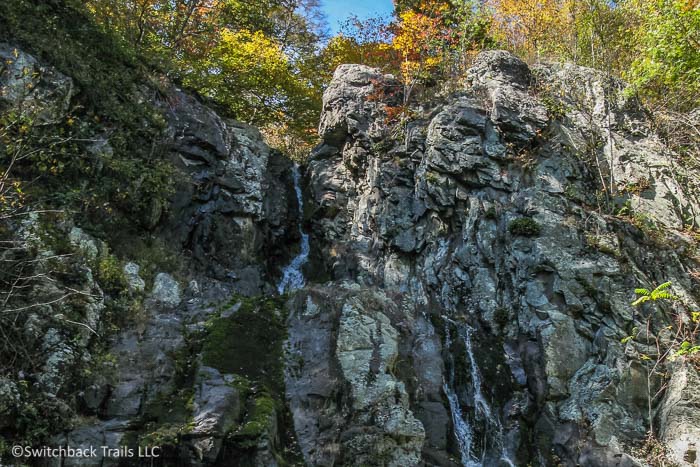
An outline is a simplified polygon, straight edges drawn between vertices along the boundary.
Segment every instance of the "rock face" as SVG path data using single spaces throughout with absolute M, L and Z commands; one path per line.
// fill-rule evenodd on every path
M 637 448 L 652 425 L 671 459 L 683 466 L 698 465 L 698 370 L 683 356 L 666 367 L 668 379 L 649 375 L 657 347 L 669 343 L 669 307 L 655 303 L 633 308 L 634 289 L 669 281 L 687 309 L 697 310 L 695 240 L 684 227 L 697 226 L 698 203 L 680 181 L 697 176 L 685 173 L 654 133 L 642 109 L 624 93 L 624 85 L 593 70 L 567 65 L 541 65 L 531 68 L 507 52 L 493 51 L 479 55 L 461 91 L 424 105 L 412 120 L 400 125 L 387 120 L 387 108 L 402 103 L 397 79 L 362 65 L 340 65 L 324 96 L 319 143 L 304 168 L 304 231 L 312 237 L 305 287 L 281 298 L 276 292 L 281 267 L 293 257 L 299 234 L 291 161 L 266 145 L 257 129 L 224 117 L 189 94 L 172 87 L 154 103 L 167 121 L 162 147 L 179 172 L 179 184 L 169 206 L 154 206 L 147 223 L 151 233 L 184 261 L 183 269 L 148 271 L 141 258 L 123 258 L 121 291 L 103 291 L 93 274 L 112 264 L 106 244 L 68 220 L 56 226 L 75 251 L 71 287 L 89 297 L 64 314 L 48 305 L 27 318 L 27 342 L 44 350 L 35 375 L 0 375 L 0 438 L 12 432 L 14 411 L 29 379 L 37 392 L 50 395 L 59 414 L 72 403 L 79 414 L 48 442 L 73 446 L 161 446 L 163 465 L 456 466 L 552 465 L 613 466 L 645 465 Z M 0 104 L 38 106 L 43 119 L 61 115 L 74 92 L 71 80 L 10 46 L 0 45 L 0 58 L 14 62 L 0 72 Z M 98 350 L 92 330 L 102 332 L 103 312 L 115 297 L 134 299 L 139 311 Z M 36 216 L 17 225 L 17 236 L 44 250 Z M 59 465 L 128 465 L 137 461 L 107 456 L 99 459 L 63 459 Z M 82 361 L 93 361 L 99 370 L 78 381 L 70 376 Z M 51 323 L 68 316 L 88 325 L 78 333 Z M 111 152 L 107 137 L 89 149 L 97 154 Z M 11 72 L 28 67 L 43 70 L 38 75 Z
M 0 43 L 0 56 L 3 62 L 3 67 L 0 72 L 0 103 L 6 105 L 19 104 L 26 110 L 37 110 L 37 118 L 43 122 L 49 122 L 62 117 L 67 111 L 75 91 L 72 79 L 55 70 L 40 63 L 31 55 L 17 48 L 5 43 Z
M 679 463 L 694 466 L 693 421 L 698 415 L 687 388 L 696 371 L 686 365 L 674 375 L 666 401 L 647 410 L 647 366 L 638 356 L 649 351 L 646 340 L 620 341 L 645 320 L 630 304 L 637 286 L 671 281 L 690 308 L 695 306 L 694 283 L 686 273 L 697 266 L 688 249 L 694 242 L 681 228 L 696 223 L 697 201 L 685 193 L 672 158 L 652 130 L 640 107 L 623 93 L 624 86 L 595 71 L 567 65 L 542 65 L 532 68 L 504 51 L 482 53 L 468 74 L 468 86 L 391 134 L 382 97 L 396 85 L 393 78 L 365 66 L 340 66 L 325 95 L 320 130 L 323 140 L 309 159 L 306 177 L 313 212 L 308 217 L 315 255 L 308 279 L 326 283 L 300 292 L 291 303 L 288 393 L 301 448 L 309 465 L 356 465 L 358 431 L 365 450 L 384 460 L 368 465 L 392 465 L 394 458 L 379 454 L 388 436 L 395 444 L 389 451 L 405 465 L 448 465 L 477 462 L 487 465 L 637 465 L 630 448 L 644 438 L 651 417 Z M 375 415 L 368 429 L 363 415 L 369 406 Z M 656 332 L 664 321 L 649 308 Z M 394 391 L 393 402 L 387 407 L 382 390 Z M 414 458 L 422 442 L 419 463 Z M 458 409 L 465 423 L 454 417 Z
M 289 321 L 287 392 L 298 438 L 306 462 L 311 465 L 374 465 L 380 458 L 382 465 L 396 466 L 416 465 L 421 458 L 421 451 L 426 434 L 424 428 L 411 411 L 406 384 L 397 378 L 401 358 L 399 329 L 408 329 L 410 323 L 394 321 L 402 315 L 390 298 L 380 291 L 362 290 L 355 284 L 344 283 L 334 287 L 309 288 L 295 297 L 295 309 Z
M 283 389 L 232 368 L 219 369 L 206 360 L 211 324 L 221 313 L 234 315 L 242 306 L 221 308 L 234 297 L 274 294 L 281 267 L 294 255 L 287 244 L 296 241 L 298 213 L 291 175 L 292 162 L 267 146 L 257 128 L 223 117 L 187 93 L 171 87 L 149 103 L 163 114 L 165 125 L 162 139 L 153 142 L 171 161 L 178 175 L 178 185 L 169 206 L 153 205 L 146 227 L 183 265 L 179 270 L 144 271 L 149 259 L 138 257 L 116 259 L 107 244 L 67 219 L 52 223 L 33 214 L 12 225 L 15 242 L 41 254 L 31 263 L 39 275 L 59 266 L 68 279 L 58 280 L 33 293 L 48 304 L 29 308 L 23 339 L 39 360 L 31 363 L 32 371 L 0 377 L 0 446 L 17 434 L 26 405 L 27 393 L 50 407 L 56 431 L 46 443 L 98 448 L 98 458 L 56 460 L 57 465 L 115 465 L 136 461 L 102 453 L 100 446 L 160 446 L 162 459 L 197 465 L 225 464 L 229 456 L 254 465 L 274 465 L 276 452 L 292 444 L 293 437 L 282 431 L 283 407 L 266 404 L 273 397 L 283 401 Z M 0 43 L 0 111 L 13 106 L 30 111 L 42 123 L 64 118 L 77 92 L 71 79 L 14 46 Z M 108 136 L 99 136 L 87 150 L 96 159 L 114 154 Z M 117 301 L 131 303 L 132 309 L 119 309 L 122 328 L 115 332 L 104 316 L 106 308 L 112 314 Z M 70 249 L 69 254 L 55 255 L 48 241 L 52 234 Z M 269 350 L 270 340 L 264 336 L 246 349 L 253 354 Z M 106 271 L 121 290 L 103 291 L 99 286 Z M 66 303 L 53 298 L 78 294 L 84 299 Z M 277 360 L 281 359 L 282 330 L 279 330 Z M 256 303 L 243 309 L 257 314 Z M 0 253 L 4 261 L 12 253 L 3 249 Z M 274 378 L 282 380 L 281 365 Z
M 288 211 L 294 208 L 290 161 L 268 147 L 256 128 L 222 117 L 184 92 L 175 90 L 161 105 L 169 121 L 168 133 L 172 158 L 180 169 L 186 174 L 169 209 L 171 213 L 163 223 L 161 229 L 174 248 L 188 250 L 194 262 L 207 276 L 222 280 L 233 280 L 236 290 L 247 295 L 252 295 L 272 292 L 266 285 L 284 262 L 288 253 L 285 248 L 286 232 L 294 232 L 294 213 L 288 216 Z

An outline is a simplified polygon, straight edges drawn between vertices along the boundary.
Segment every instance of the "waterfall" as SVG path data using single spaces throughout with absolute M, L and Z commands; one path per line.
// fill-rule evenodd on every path
M 472 343 L 472 337 L 473 329 L 466 323 L 460 324 L 446 318 L 445 347 L 449 352 L 453 344 L 450 337 L 450 325 L 454 326 L 464 345 L 469 366 L 475 419 L 483 420 L 487 438 L 482 447 L 475 446 L 474 428 L 468 418 L 464 416 L 457 396 L 454 390 L 454 363 L 451 368 L 449 383 L 444 383 L 443 387 L 449 403 L 455 432 L 460 451 L 461 462 L 464 467 L 476 467 L 503 464 L 514 467 L 515 465 L 509 456 L 504 441 L 503 427 L 498 417 L 483 394 L 481 374 L 474 355 Z M 486 460 L 489 454 L 490 460 Z
M 302 270 L 303 265 L 307 262 L 310 249 L 309 239 L 309 235 L 304 232 L 302 227 L 303 215 L 303 198 L 300 183 L 301 176 L 298 164 L 294 164 L 293 169 L 293 180 L 298 206 L 298 217 L 297 224 L 301 239 L 300 252 L 283 270 L 283 274 L 278 286 L 278 292 L 282 294 L 288 291 L 299 289 L 305 285 L 305 280 Z
M 461 462 L 464 467 L 468 467 L 472 466 L 474 460 L 471 455 L 471 448 L 473 441 L 473 436 L 472 427 L 463 415 L 459 401 L 457 396 L 453 389 L 454 385 L 454 365 L 452 365 L 449 374 L 449 382 L 443 382 L 443 389 L 448 399 L 456 438 L 459 447 Z M 449 350 L 452 344 L 449 329 L 449 323 L 446 323 L 445 330 L 445 348 Z

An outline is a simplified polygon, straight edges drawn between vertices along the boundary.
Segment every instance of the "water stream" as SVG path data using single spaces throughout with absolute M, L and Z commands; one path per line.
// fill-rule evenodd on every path
M 453 389 L 454 385 L 454 365 L 451 365 L 449 375 L 449 381 L 443 383 L 443 389 L 448 399 L 454 428 L 455 435 L 459 448 L 462 465 L 465 467 L 471 467 L 475 460 L 472 456 L 471 449 L 473 442 L 473 434 L 471 425 L 464 416 L 457 396 Z M 449 323 L 446 323 L 445 330 L 445 346 L 447 350 L 451 349 L 452 345 L 449 329 Z
M 498 415 L 494 411 L 482 392 L 482 383 L 481 374 L 475 358 L 472 343 L 472 336 L 473 330 L 467 323 L 458 323 L 446 318 L 445 347 L 450 352 L 453 345 L 450 336 L 450 326 L 455 327 L 458 335 L 464 344 L 470 373 L 472 401 L 475 413 L 473 417 L 465 416 L 454 388 L 455 372 L 453 363 L 449 375 L 449 381 L 445 383 L 443 387 L 449 403 L 455 434 L 460 452 L 461 463 L 465 467 L 478 467 L 505 464 L 512 467 L 516 467 L 508 454 L 504 439 L 504 431 Z M 484 441 L 482 446 L 476 444 L 474 423 L 481 422 L 483 426 Z
M 283 270 L 283 274 L 278 286 L 278 291 L 280 294 L 301 288 L 305 285 L 305 279 L 302 270 L 303 265 L 308 261 L 308 257 L 310 250 L 309 235 L 304 232 L 302 224 L 303 218 L 303 200 L 300 182 L 301 177 L 299 166 L 294 163 L 293 170 L 293 180 L 298 206 L 298 217 L 297 224 L 299 233 L 301 237 L 300 252 Z

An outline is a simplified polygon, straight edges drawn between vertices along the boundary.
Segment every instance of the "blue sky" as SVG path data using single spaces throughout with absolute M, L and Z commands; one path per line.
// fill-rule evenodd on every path
M 393 8 L 392 0 L 321 0 L 322 8 L 327 17 L 329 27 L 332 34 L 336 34 L 340 28 L 340 23 L 353 14 L 361 18 L 365 18 L 375 16 L 387 16 L 391 15 Z

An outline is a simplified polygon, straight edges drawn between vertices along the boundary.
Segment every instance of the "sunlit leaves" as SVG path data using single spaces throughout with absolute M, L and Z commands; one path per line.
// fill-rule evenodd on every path
M 271 0 L 244 1 L 239 0 L 89 0 L 88 5 L 98 22 L 106 28 L 119 33 L 125 41 L 145 55 L 168 75 L 229 108 L 236 118 L 262 126 L 274 121 L 300 137 L 311 138 L 318 119 L 322 86 L 322 63 L 317 56 L 319 36 L 316 0 L 289 0 L 282 2 Z
M 668 300 L 675 300 L 679 298 L 671 293 L 668 289 L 672 286 L 672 282 L 666 282 L 651 290 L 644 288 L 639 288 L 635 289 L 635 294 L 641 296 L 632 303 L 633 306 L 637 306 L 647 302 L 647 301 Z
M 632 66 L 624 75 L 644 93 L 661 100 L 666 101 L 674 107 L 691 109 L 700 103 L 700 7 L 696 0 L 631 0 L 625 7 L 638 15 L 639 26 L 634 32 L 635 41 L 638 46 Z

